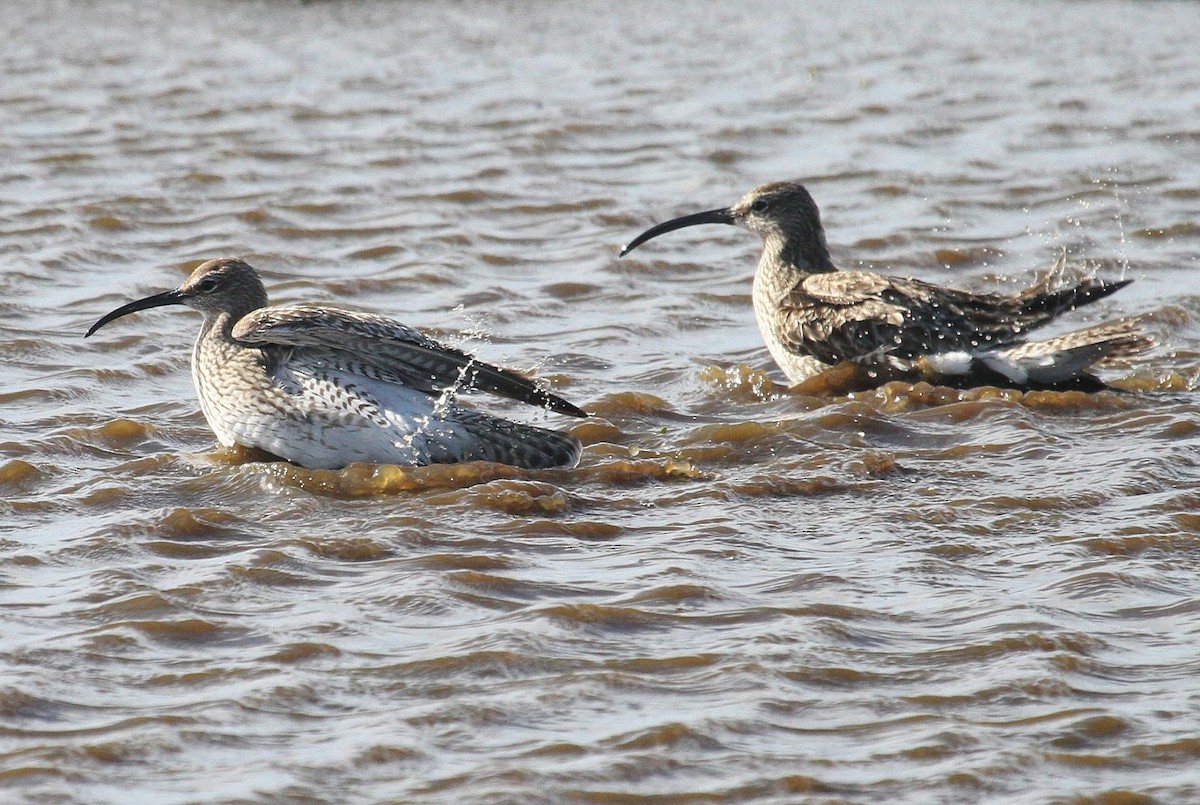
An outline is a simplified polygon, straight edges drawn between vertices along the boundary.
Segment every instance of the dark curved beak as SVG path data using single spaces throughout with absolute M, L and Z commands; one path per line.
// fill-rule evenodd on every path
M 654 226 L 639 235 L 622 248 L 618 256 L 622 257 L 643 243 L 659 235 L 682 228 L 702 224 L 735 224 L 735 217 L 731 208 L 721 208 L 688 215 L 673 219 Z
M 135 312 L 157 307 L 184 303 L 185 295 L 178 290 L 172 290 L 129 303 L 107 314 L 97 321 L 85 334 L 85 338 L 90 336 L 103 326 L 116 319 Z

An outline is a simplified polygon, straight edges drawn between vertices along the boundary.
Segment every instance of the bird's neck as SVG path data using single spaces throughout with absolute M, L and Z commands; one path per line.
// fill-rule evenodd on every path
M 206 315 L 193 347 L 193 369 L 203 363 L 223 364 L 228 361 L 257 360 L 261 355 L 262 350 L 239 341 L 233 337 L 232 330 L 246 313 L 238 311 L 233 312 L 223 311 Z
M 218 340 L 232 342 L 232 328 L 242 316 L 223 311 L 216 313 L 206 313 L 197 342 L 212 340 Z
M 827 273 L 836 271 L 829 254 L 823 232 L 819 230 L 805 237 L 788 237 L 781 233 L 771 233 L 764 238 L 764 249 L 760 263 L 760 267 L 774 266 L 780 269 L 804 274 Z
M 268 302 L 265 292 L 260 288 L 258 293 L 247 294 L 242 298 L 231 304 L 226 309 L 214 311 L 210 310 L 204 312 L 204 320 L 200 335 L 200 339 L 218 339 L 232 343 L 236 343 L 232 336 L 232 331 L 235 325 L 244 317 L 257 310 L 267 306 Z

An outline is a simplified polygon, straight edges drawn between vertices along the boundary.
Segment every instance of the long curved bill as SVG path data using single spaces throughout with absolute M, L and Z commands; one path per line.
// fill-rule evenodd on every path
M 84 337 L 89 337 L 102 327 L 116 319 L 135 312 L 157 307 L 184 303 L 184 294 L 177 290 L 172 290 L 129 303 L 107 314 L 97 321 L 86 333 Z
M 647 230 L 636 237 L 621 249 L 618 257 L 622 257 L 643 243 L 662 234 L 682 228 L 702 224 L 735 224 L 735 217 L 731 208 L 720 208 L 679 217 L 656 225 Z

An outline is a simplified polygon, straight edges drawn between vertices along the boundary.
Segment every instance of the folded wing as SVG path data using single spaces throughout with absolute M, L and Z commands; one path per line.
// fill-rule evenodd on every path
M 1003 297 L 955 291 L 919 281 L 862 272 L 838 272 L 809 275 L 799 282 L 779 310 L 785 318 L 783 337 L 788 346 L 830 364 L 845 360 L 868 362 L 878 359 L 908 360 L 933 353 L 974 349 L 1018 341 L 1023 330 L 1013 319 Z
M 343 367 L 359 367 L 372 376 L 403 383 L 431 394 L 436 394 L 453 387 L 485 391 L 568 415 L 584 417 L 586 412 L 562 398 L 540 387 L 531 379 L 517 372 L 486 363 L 463 351 L 440 343 L 421 332 L 392 319 L 374 314 L 319 306 L 292 305 L 261 308 L 245 316 L 234 325 L 232 335 L 237 341 L 262 348 L 274 349 L 305 348 L 317 355 L 323 354 Z

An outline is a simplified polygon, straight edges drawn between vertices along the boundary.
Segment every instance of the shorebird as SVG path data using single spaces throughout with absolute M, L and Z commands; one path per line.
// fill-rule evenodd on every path
M 268 306 L 268 295 L 256 271 L 242 259 L 213 259 L 197 267 L 179 288 L 126 304 L 102 317 L 87 331 L 85 338 L 114 320 L 134 312 L 167 305 L 187 305 L 205 317 L 192 351 L 192 375 L 204 416 L 222 445 L 254 447 L 306 468 L 338 468 L 354 462 L 387 463 L 412 466 L 482 460 L 528 468 L 575 467 L 582 444 L 571 435 L 490 416 L 458 405 L 452 397 L 458 390 L 482 390 L 572 416 L 587 417 L 586 412 L 516 372 L 490 365 L 390 318 L 323 305 Z
M 1026 341 L 1026 334 L 1065 312 L 1110 295 L 1131 282 L 1085 279 L 1067 287 L 1054 287 L 1050 277 L 1017 294 L 973 293 L 916 280 L 861 271 L 839 271 L 831 260 L 817 205 L 801 182 L 787 181 L 762 184 L 734 205 L 672 219 L 645 230 L 621 250 L 620 257 L 658 235 L 689 226 L 713 223 L 736 225 L 759 235 L 765 244 L 754 279 L 752 295 L 756 318 L 771 355 L 792 383 L 803 382 L 842 362 L 857 364 L 873 386 L 891 379 L 923 379 L 954 386 L 998 385 L 1023 389 L 1102 389 L 1108 387 L 1091 372 L 1113 359 L 1143 352 L 1154 343 L 1127 321 L 1105 323 L 1041 341 Z

